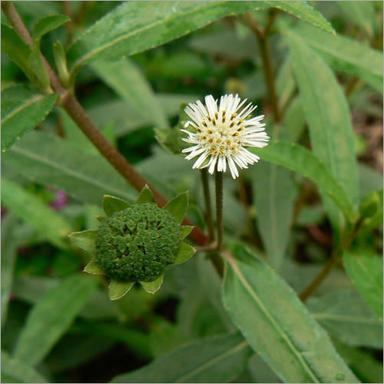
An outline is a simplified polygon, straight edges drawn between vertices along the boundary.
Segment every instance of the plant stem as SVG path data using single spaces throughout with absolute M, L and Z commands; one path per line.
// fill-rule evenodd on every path
M 243 19 L 248 27 L 253 31 L 257 39 L 260 50 L 261 57 L 263 69 L 267 87 L 268 92 L 268 96 L 269 102 L 271 106 L 273 118 L 275 123 L 279 123 L 282 118 L 278 103 L 275 87 L 275 81 L 274 77 L 272 61 L 270 49 L 268 42 L 268 36 L 270 31 L 272 27 L 276 12 L 271 12 L 268 24 L 265 30 L 261 29 L 252 15 L 248 13 L 244 15 Z
M 73 93 L 63 87 L 57 76 L 44 56 L 41 56 L 46 70 L 49 76 L 51 83 L 53 89 L 61 96 L 60 100 L 63 107 L 90 141 L 94 144 L 101 154 L 124 178 L 129 183 L 139 192 L 146 184 L 150 187 L 157 203 L 161 206 L 166 205 L 166 199 L 139 174 L 134 168 L 108 141 L 99 131 L 78 101 Z M 2 10 L 16 31 L 26 44 L 33 46 L 33 40 L 14 6 L 11 2 L 3 2 L 1 4 Z M 208 238 L 201 229 L 195 226 L 191 234 L 192 237 L 197 244 L 204 245 L 208 243 Z M 192 224 L 187 218 L 183 223 L 188 225 Z
M 336 266 L 339 259 L 339 255 L 337 251 L 334 251 L 329 259 L 320 272 L 315 277 L 310 283 L 299 295 L 299 296 L 302 301 L 306 301 L 315 291 L 317 289 L 332 270 L 334 266 Z
M 217 237 L 217 250 L 220 251 L 222 250 L 223 242 L 223 172 L 216 171 L 215 174 L 216 199 L 216 215 Z
M 202 169 L 201 172 L 201 178 L 205 203 L 205 217 L 208 229 L 208 237 L 211 243 L 214 239 L 214 231 L 212 215 L 212 211 L 211 198 L 210 194 L 209 185 L 208 174 L 207 169 Z
M 299 296 L 303 302 L 310 297 L 321 284 L 328 275 L 337 264 L 339 260 L 339 258 L 342 254 L 344 250 L 348 248 L 356 236 L 364 220 L 361 216 L 354 225 L 350 232 L 345 236 L 340 246 L 333 250 L 332 255 L 322 269 L 309 284 L 299 295 Z

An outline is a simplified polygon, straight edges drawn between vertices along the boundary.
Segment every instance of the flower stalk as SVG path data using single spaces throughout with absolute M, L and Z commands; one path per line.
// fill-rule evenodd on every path
M 221 251 L 223 247 L 223 172 L 215 172 L 216 202 L 216 215 L 217 237 L 217 251 Z
M 202 169 L 201 172 L 201 178 L 204 198 L 205 204 L 205 218 L 208 230 L 208 234 L 209 242 L 212 242 L 214 239 L 214 230 L 212 214 L 212 208 L 210 192 L 209 187 L 208 173 L 206 169 Z

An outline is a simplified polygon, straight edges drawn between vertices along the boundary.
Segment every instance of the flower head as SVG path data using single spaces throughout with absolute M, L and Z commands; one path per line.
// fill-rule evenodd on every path
M 70 234 L 70 240 L 75 247 L 85 251 L 91 258 L 90 262 L 85 266 L 84 271 L 91 274 L 104 275 L 109 281 L 109 295 L 112 301 L 118 299 L 125 295 L 136 283 L 140 283 L 145 290 L 150 293 L 155 293 L 162 285 L 165 268 L 169 265 L 183 263 L 193 256 L 195 249 L 183 240 L 191 231 L 193 227 L 180 225 L 187 208 L 188 200 L 186 193 L 179 195 L 168 203 L 164 208 L 160 208 L 155 204 L 151 191 L 145 186 L 135 203 L 129 203 L 116 197 L 108 195 L 104 195 L 103 207 L 107 217 L 100 217 L 101 224 L 97 230 L 87 230 Z
M 207 168 L 212 175 L 214 171 L 225 172 L 228 167 L 233 178 L 239 177 L 238 168 L 245 168 L 258 161 L 259 157 L 247 150 L 246 147 L 263 147 L 267 145 L 269 138 L 264 129 L 265 125 L 262 121 L 264 117 L 263 115 L 251 117 L 252 112 L 257 108 L 250 103 L 246 104 L 247 99 L 241 100 L 238 95 L 229 94 L 221 97 L 219 102 L 210 95 L 205 97 L 205 105 L 199 100 L 188 105 L 184 110 L 191 120 L 186 122 L 185 127 L 182 131 L 188 135 L 182 140 L 192 145 L 182 151 L 187 154 L 186 159 L 190 160 L 196 158 L 193 168 Z

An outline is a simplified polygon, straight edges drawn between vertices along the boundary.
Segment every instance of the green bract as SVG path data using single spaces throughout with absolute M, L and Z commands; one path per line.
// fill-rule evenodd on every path
M 152 194 L 147 186 L 141 192 L 137 201 L 131 204 L 117 197 L 104 195 L 103 207 L 107 217 L 100 217 L 101 224 L 98 229 L 72 233 L 70 237 L 72 244 L 92 255 L 92 259 L 83 270 L 88 273 L 105 275 L 110 281 L 109 288 L 110 299 L 115 300 L 125 295 L 133 286 L 136 282 L 140 283 L 147 292 L 154 293 L 159 289 L 162 283 L 164 270 L 168 265 L 182 263 L 188 260 L 196 252 L 193 247 L 182 241 L 191 232 L 192 227 L 180 225 L 186 211 L 188 200 L 186 193 L 179 195 L 168 203 L 165 208 L 160 208 L 154 203 Z

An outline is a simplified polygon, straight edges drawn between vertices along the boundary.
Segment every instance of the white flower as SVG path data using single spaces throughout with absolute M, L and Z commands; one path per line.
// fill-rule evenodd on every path
M 215 169 L 219 172 L 226 172 L 228 162 L 228 167 L 234 179 L 239 176 L 237 167 L 242 168 L 248 168 L 248 165 L 258 161 L 259 157 L 247 150 L 246 147 L 263 147 L 267 145 L 269 138 L 264 129 L 265 124 L 261 122 L 265 116 L 251 117 L 251 113 L 257 108 L 250 103 L 245 106 L 247 99 L 241 100 L 238 95 L 229 94 L 221 97 L 219 103 L 210 95 L 205 97 L 205 105 L 199 100 L 188 105 L 184 110 L 191 119 L 184 124 L 186 129 L 182 129 L 187 135 L 183 140 L 192 145 L 181 152 L 187 153 L 186 160 L 197 158 L 192 168 L 207 168 L 212 175 Z

